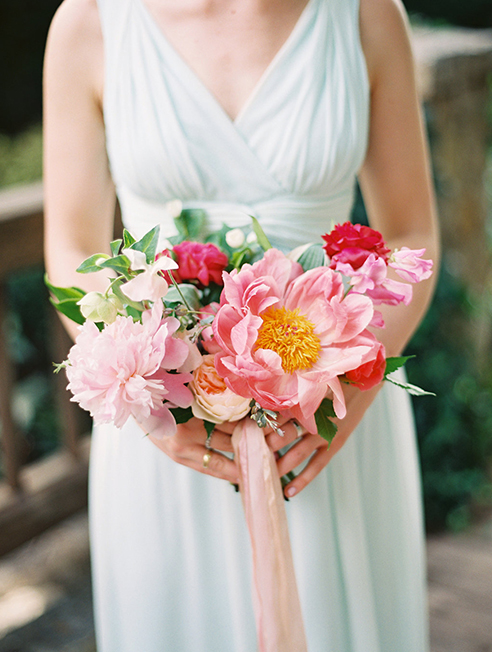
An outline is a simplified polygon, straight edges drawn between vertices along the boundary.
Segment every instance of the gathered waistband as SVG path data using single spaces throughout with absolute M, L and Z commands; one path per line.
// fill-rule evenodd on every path
M 354 190 L 350 188 L 328 197 L 291 196 L 286 195 L 251 204 L 221 202 L 202 200 L 183 202 L 183 208 L 188 209 L 199 208 L 207 212 L 206 230 L 210 231 L 219 230 L 224 223 L 233 228 L 248 226 L 252 215 L 258 219 L 272 245 L 285 251 L 306 243 L 320 241 L 321 235 L 332 229 L 333 225 L 349 219 L 353 202 Z M 154 201 L 137 195 L 128 189 L 119 187 L 118 192 L 124 226 L 137 238 L 157 224 L 161 225 L 161 240 L 176 234 L 175 224 L 165 201 Z

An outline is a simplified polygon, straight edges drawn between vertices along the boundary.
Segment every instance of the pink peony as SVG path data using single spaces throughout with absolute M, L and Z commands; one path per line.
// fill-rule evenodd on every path
M 387 248 L 382 236 L 379 232 L 366 226 L 347 222 L 336 226 L 330 233 L 322 236 L 326 243 L 323 248 L 331 259 L 331 266 L 334 270 L 337 262 L 347 263 L 351 265 L 353 269 L 357 269 L 362 266 L 370 254 L 382 259 L 387 263 L 389 254 L 391 250 Z
M 190 407 L 193 397 L 185 384 L 191 380 L 191 374 L 171 374 L 167 371 L 177 369 L 183 365 L 189 353 L 188 344 L 172 336 L 180 325 L 176 318 L 162 319 L 162 303 L 158 302 L 151 310 L 142 313 L 143 323 L 136 322 L 130 317 L 118 316 L 114 322 L 99 331 L 92 321 L 86 321 L 81 328 L 75 344 L 70 351 L 66 371 L 74 401 L 90 412 L 97 424 L 112 422 L 120 429 L 131 415 L 138 421 L 144 421 L 151 417 L 158 417 L 161 424 L 165 424 L 172 435 L 177 425 L 168 407 Z
M 174 246 L 173 249 L 179 268 L 178 273 L 181 281 L 192 280 L 197 280 L 202 287 L 208 286 L 211 281 L 222 286 L 222 273 L 228 263 L 227 255 L 212 243 L 203 243 L 184 241 L 179 244 Z
M 323 398 L 328 394 L 332 395 L 336 414 L 343 418 L 346 412 L 342 388 L 338 377 L 361 366 L 376 345 L 375 341 L 358 339 L 372 320 L 374 306 L 369 298 L 353 293 L 345 297 L 341 275 L 326 267 L 320 267 L 303 273 L 301 265 L 291 261 L 278 250 L 269 249 L 261 261 L 224 275 L 224 289 L 221 296 L 221 306 L 213 323 L 214 336 L 223 351 L 216 355 L 216 368 L 228 387 L 243 397 L 254 397 L 263 408 L 281 411 L 287 410 L 311 432 L 316 432 L 314 414 Z

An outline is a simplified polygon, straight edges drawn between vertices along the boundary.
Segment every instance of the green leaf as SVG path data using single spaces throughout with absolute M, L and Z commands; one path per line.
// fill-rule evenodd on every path
M 335 423 L 330 419 L 336 416 L 333 406 L 333 401 L 329 399 L 325 398 L 321 403 L 315 413 L 315 420 L 318 432 L 318 434 L 328 442 L 328 446 L 330 445 L 338 429 Z
M 404 365 L 408 360 L 416 357 L 414 354 L 409 356 L 393 357 L 386 358 L 385 378 L 389 374 L 404 366 Z
M 107 254 L 94 254 L 82 262 L 76 270 L 77 272 L 82 273 L 90 273 L 100 271 L 103 262 L 111 257 Z
M 135 239 L 128 230 L 124 229 L 123 232 L 123 242 L 124 248 L 130 248 L 136 241 Z
M 312 245 L 305 251 L 302 254 L 297 261 L 302 267 L 304 271 L 324 266 L 326 261 L 325 254 L 322 245 L 318 243 Z
M 210 437 L 216 425 L 216 424 L 206 420 L 203 420 L 203 422 L 207 435 L 207 437 Z
M 58 287 L 51 284 L 46 273 L 44 279 L 45 284 L 54 297 L 59 301 L 67 299 L 75 299 L 80 300 L 84 295 L 85 297 L 86 292 L 76 287 Z
M 266 251 L 272 247 L 261 226 L 257 219 L 253 216 L 250 216 L 252 220 L 252 225 L 254 233 L 256 234 L 258 243 L 263 250 Z
M 108 268 L 113 270 L 129 279 L 130 277 L 129 270 L 131 263 L 127 256 L 123 254 L 110 258 L 109 258 L 101 263 L 100 266 L 102 268 Z
M 436 394 L 432 392 L 429 392 L 417 386 L 413 385 L 409 383 L 403 383 L 394 379 L 390 376 L 386 376 L 385 380 L 390 382 L 395 385 L 406 390 L 410 394 L 414 396 L 436 396 Z
M 200 310 L 200 296 L 196 287 L 189 284 L 179 284 L 178 286 L 182 294 L 190 307 L 194 310 Z M 183 300 L 176 287 L 171 285 L 164 299 L 166 305 L 172 306 L 176 304 L 182 304 Z
M 176 407 L 178 408 L 170 408 L 170 411 L 173 415 L 175 419 L 177 424 L 185 423 L 194 417 L 191 408 L 182 408 Z
M 139 241 L 133 243 L 130 248 L 136 250 L 140 251 L 145 254 L 146 258 L 147 264 L 151 264 L 154 262 L 159 236 L 160 227 L 161 226 L 157 225 L 143 236 Z
M 232 267 L 236 269 L 240 269 L 244 262 L 246 257 L 250 253 L 250 249 L 244 249 L 233 253 L 231 260 Z
M 122 243 L 122 239 L 118 239 L 116 240 L 115 240 L 110 243 L 111 255 L 113 256 L 117 256 L 119 252 Z
M 85 320 L 80 310 L 80 306 L 77 303 L 79 299 L 73 298 L 63 300 L 56 302 L 50 296 L 50 301 L 52 304 L 58 311 L 66 316 L 73 321 L 79 324 L 83 324 Z
M 184 209 L 178 217 L 174 218 L 174 221 L 179 234 L 183 240 L 190 240 L 195 241 L 199 239 L 206 217 L 206 212 L 202 209 Z

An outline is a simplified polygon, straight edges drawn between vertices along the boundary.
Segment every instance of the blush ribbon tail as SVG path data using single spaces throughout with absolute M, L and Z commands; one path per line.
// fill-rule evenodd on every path
M 240 477 L 239 483 L 252 549 L 254 589 L 253 599 L 257 630 L 259 652 L 308 652 L 295 575 L 283 494 L 273 453 L 266 443 L 263 431 L 250 419 L 244 419 L 236 427 L 231 438 Z

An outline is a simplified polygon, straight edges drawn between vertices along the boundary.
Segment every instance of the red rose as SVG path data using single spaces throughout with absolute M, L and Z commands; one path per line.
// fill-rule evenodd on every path
M 381 234 L 377 231 L 369 227 L 357 224 L 346 223 L 338 225 L 328 234 L 322 236 L 326 243 L 323 248 L 331 259 L 331 267 L 335 270 L 337 262 L 347 263 L 351 265 L 354 270 L 359 269 L 364 263 L 370 254 L 372 253 L 388 262 L 388 255 L 391 251 L 386 245 Z
M 379 384 L 383 380 L 386 366 L 386 358 L 384 345 L 376 342 L 375 347 L 377 351 L 375 358 L 361 365 L 357 368 L 345 374 L 346 378 L 360 389 L 364 391 L 368 390 Z
M 225 253 L 212 243 L 203 243 L 184 241 L 173 247 L 173 251 L 176 257 L 176 261 L 179 266 L 178 272 L 181 281 L 190 280 L 197 280 L 202 287 L 208 286 L 211 281 L 222 286 L 222 273 L 228 263 L 228 259 Z

